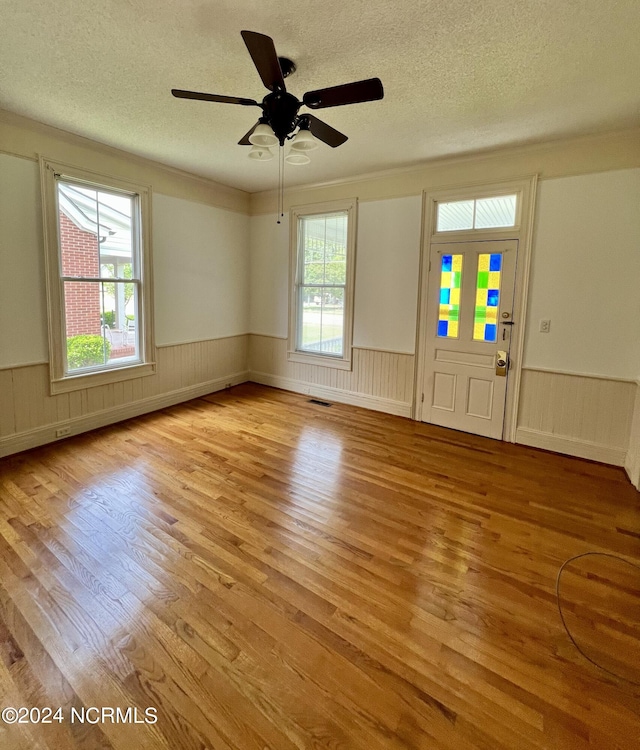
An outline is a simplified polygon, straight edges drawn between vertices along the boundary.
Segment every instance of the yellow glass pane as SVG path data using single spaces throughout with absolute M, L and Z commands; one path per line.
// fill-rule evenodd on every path
M 450 302 L 454 305 L 459 305 L 460 303 L 460 288 L 456 288 L 451 290 Z
M 490 258 L 490 254 L 480 254 L 478 258 L 478 271 L 484 271 L 488 272 L 489 270 Z
M 500 271 L 490 271 L 488 279 L 488 288 L 493 289 L 498 289 L 500 284 Z
M 457 272 L 462 272 L 462 257 L 464 257 L 460 254 L 458 255 L 452 255 L 452 271 Z
M 474 340 L 484 340 L 484 323 L 474 323 L 474 331 L 473 336 Z
M 487 289 L 477 289 L 476 294 L 476 306 L 485 306 L 487 303 Z
M 449 337 L 457 337 L 458 335 L 458 328 L 459 324 L 458 321 L 450 321 L 449 324 L 448 329 L 448 333 Z
M 441 275 L 441 280 L 440 287 L 445 289 L 451 287 L 451 272 L 443 271 Z
M 497 314 L 498 308 L 494 307 L 486 307 L 486 323 L 495 324 L 497 323 Z

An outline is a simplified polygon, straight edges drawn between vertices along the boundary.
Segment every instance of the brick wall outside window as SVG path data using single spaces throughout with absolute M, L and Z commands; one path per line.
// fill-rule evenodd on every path
M 62 270 L 63 276 L 73 276 L 96 277 L 100 275 L 98 239 L 96 235 L 81 229 L 61 211 L 59 215 Z M 65 297 L 66 331 L 67 337 L 83 334 L 101 334 L 100 285 L 96 283 L 65 283 Z

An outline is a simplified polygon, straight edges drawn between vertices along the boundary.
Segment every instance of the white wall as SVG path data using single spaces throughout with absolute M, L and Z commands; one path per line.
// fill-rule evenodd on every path
M 540 182 L 537 203 L 529 298 L 528 327 L 525 343 L 524 366 L 633 379 L 640 375 L 640 168 L 548 180 Z M 544 318 L 551 320 L 551 333 L 539 333 L 539 321 Z
M 636 386 L 636 392 L 634 409 L 632 417 L 632 424 L 630 432 L 629 444 L 625 464 L 625 468 L 631 481 L 638 490 L 640 490 L 640 378 Z
M 277 337 L 288 337 L 289 237 L 289 218 L 287 213 L 281 220 L 281 224 L 277 224 L 275 213 L 255 216 L 250 218 L 250 272 L 249 329 L 251 333 Z
M 414 353 L 417 317 L 422 199 L 418 196 L 360 203 L 358 210 L 359 217 L 358 226 L 356 264 L 356 281 L 353 342 L 356 347 Z
M 153 251 L 156 340 L 157 345 L 176 344 L 248 333 L 248 310 L 247 301 L 249 274 L 249 221 L 246 215 L 155 193 L 153 199 Z
M 38 164 L 33 161 L 0 153 L 0 367 L 48 361 L 48 354 L 42 225 Z
M 415 342 L 421 219 L 421 196 L 408 197 L 360 203 L 358 207 L 354 325 L 354 347 L 414 353 Z M 275 214 L 251 217 L 250 306 L 250 329 L 252 333 L 285 338 L 288 334 L 289 222 L 286 215 L 277 226 Z

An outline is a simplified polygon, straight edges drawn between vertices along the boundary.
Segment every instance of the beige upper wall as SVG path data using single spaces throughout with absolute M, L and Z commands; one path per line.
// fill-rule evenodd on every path
M 360 201 L 378 200 L 420 194 L 424 190 L 498 182 L 535 174 L 544 179 L 614 170 L 640 166 L 640 128 L 615 133 L 555 141 L 516 148 L 504 149 L 469 156 L 436 160 L 409 168 L 360 177 L 324 185 L 295 188 L 285 192 L 285 210 L 291 206 L 357 196 Z M 251 194 L 250 215 L 275 213 L 276 191 Z

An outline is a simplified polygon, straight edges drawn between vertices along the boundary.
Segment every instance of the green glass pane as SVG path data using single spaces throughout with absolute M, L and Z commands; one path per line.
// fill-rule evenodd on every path
M 480 271 L 478 272 L 477 287 L 479 289 L 488 289 L 489 273 L 490 272 Z

